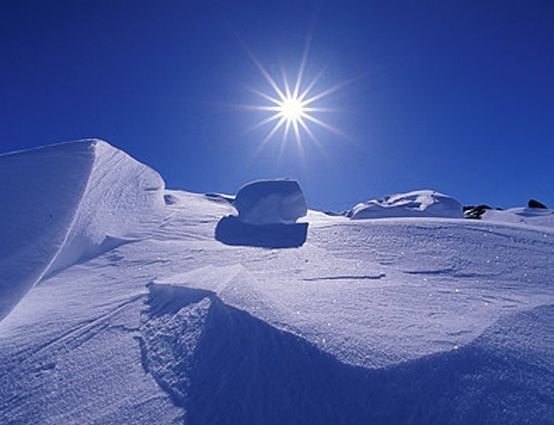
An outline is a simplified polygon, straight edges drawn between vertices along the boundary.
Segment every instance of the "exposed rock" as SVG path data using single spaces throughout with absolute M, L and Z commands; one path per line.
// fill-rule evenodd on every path
M 528 202 L 528 208 L 536 208 L 547 209 L 548 207 L 544 204 L 534 199 L 530 199 Z
M 481 219 L 482 215 L 488 210 L 489 210 L 493 209 L 491 207 L 485 204 L 484 204 L 479 205 L 463 206 L 464 213 L 464 217 L 467 219 Z

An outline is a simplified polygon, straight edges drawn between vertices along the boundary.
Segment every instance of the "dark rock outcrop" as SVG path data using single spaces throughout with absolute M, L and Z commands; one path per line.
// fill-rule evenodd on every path
M 481 219 L 482 215 L 488 210 L 489 210 L 493 209 L 491 207 L 485 204 L 484 204 L 479 205 L 463 206 L 464 216 L 464 218 L 469 219 Z
M 528 202 L 528 208 L 536 208 L 547 209 L 548 207 L 542 203 L 534 199 L 530 199 Z

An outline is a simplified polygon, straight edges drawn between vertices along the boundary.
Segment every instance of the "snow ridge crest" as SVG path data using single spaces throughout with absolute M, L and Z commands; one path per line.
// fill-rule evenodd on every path
M 128 236 L 136 229 L 155 220 L 164 206 L 163 196 L 164 182 L 158 173 L 106 142 L 96 139 L 87 139 L 7 154 L 0 156 L 0 181 L 12 183 L 0 186 L 0 197 L 4 204 L 0 226 L 0 241 L 10 241 L 0 245 L 0 320 L 7 316 L 28 291 L 43 278 L 84 259 L 93 257 L 105 250 L 132 239 Z

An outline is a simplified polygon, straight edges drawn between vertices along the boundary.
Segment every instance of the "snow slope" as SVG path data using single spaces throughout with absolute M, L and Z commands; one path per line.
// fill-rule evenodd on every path
M 432 217 L 463 218 L 463 207 L 458 201 L 441 193 L 429 190 L 420 190 L 411 192 L 386 196 L 382 199 L 375 199 L 362 203 L 358 204 L 345 214 L 352 219 L 380 218 L 395 217 Z
M 486 210 L 481 219 L 483 220 L 504 223 L 519 224 L 554 228 L 554 211 L 546 208 L 512 208 L 505 210 Z
M 0 323 L 0 424 L 111 424 L 115 423 L 160 424 L 549 424 L 554 416 L 554 233 L 551 229 L 485 221 L 428 218 L 356 220 L 309 211 L 306 218 L 307 238 L 300 244 L 277 248 L 245 243 L 239 245 L 215 239 L 218 223 L 236 212 L 229 198 L 165 190 L 166 205 L 155 204 L 155 220 L 138 223 L 125 235 L 127 242 L 62 268 L 34 287 Z M 62 156 L 74 156 L 75 145 L 65 145 Z M 25 205 L 22 216 L 31 215 L 32 205 Z
M 86 140 L 78 142 L 58 145 L 0 156 L 0 197 L 2 204 L 0 227 L 0 263 L 0 319 L 7 315 L 28 290 L 44 276 L 55 272 L 124 243 L 131 233 L 144 222 L 150 222 L 163 205 L 163 181 L 157 173 L 104 142 L 95 140 Z

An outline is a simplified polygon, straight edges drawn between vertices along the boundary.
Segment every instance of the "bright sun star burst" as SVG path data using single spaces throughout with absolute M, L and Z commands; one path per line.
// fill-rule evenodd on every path
M 306 44 L 297 75 L 293 85 L 288 79 L 283 69 L 281 69 L 281 84 L 279 84 L 263 65 L 251 54 L 252 59 L 273 91 L 267 92 L 250 87 L 251 91 L 262 98 L 265 103 L 257 105 L 242 105 L 249 109 L 266 112 L 270 115 L 258 123 L 253 129 L 271 125 L 260 144 L 260 148 L 281 132 L 281 151 L 292 133 L 299 148 L 303 151 L 303 136 L 306 135 L 317 144 L 320 144 L 310 126 L 314 125 L 336 134 L 343 136 L 341 132 L 321 119 L 317 114 L 331 111 L 333 110 L 317 104 L 324 98 L 337 90 L 345 84 L 340 84 L 314 93 L 314 89 L 322 77 L 322 71 L 306 85 L 303 80 L 309 51 L 309 44 Z
M 282 101 L 278 104 L 279 110 L 279 114 L 283 117 L 285 117 L 287 121 L 300 121 L 305 113 L 303 102 L 297 98 L 291 97 Z

